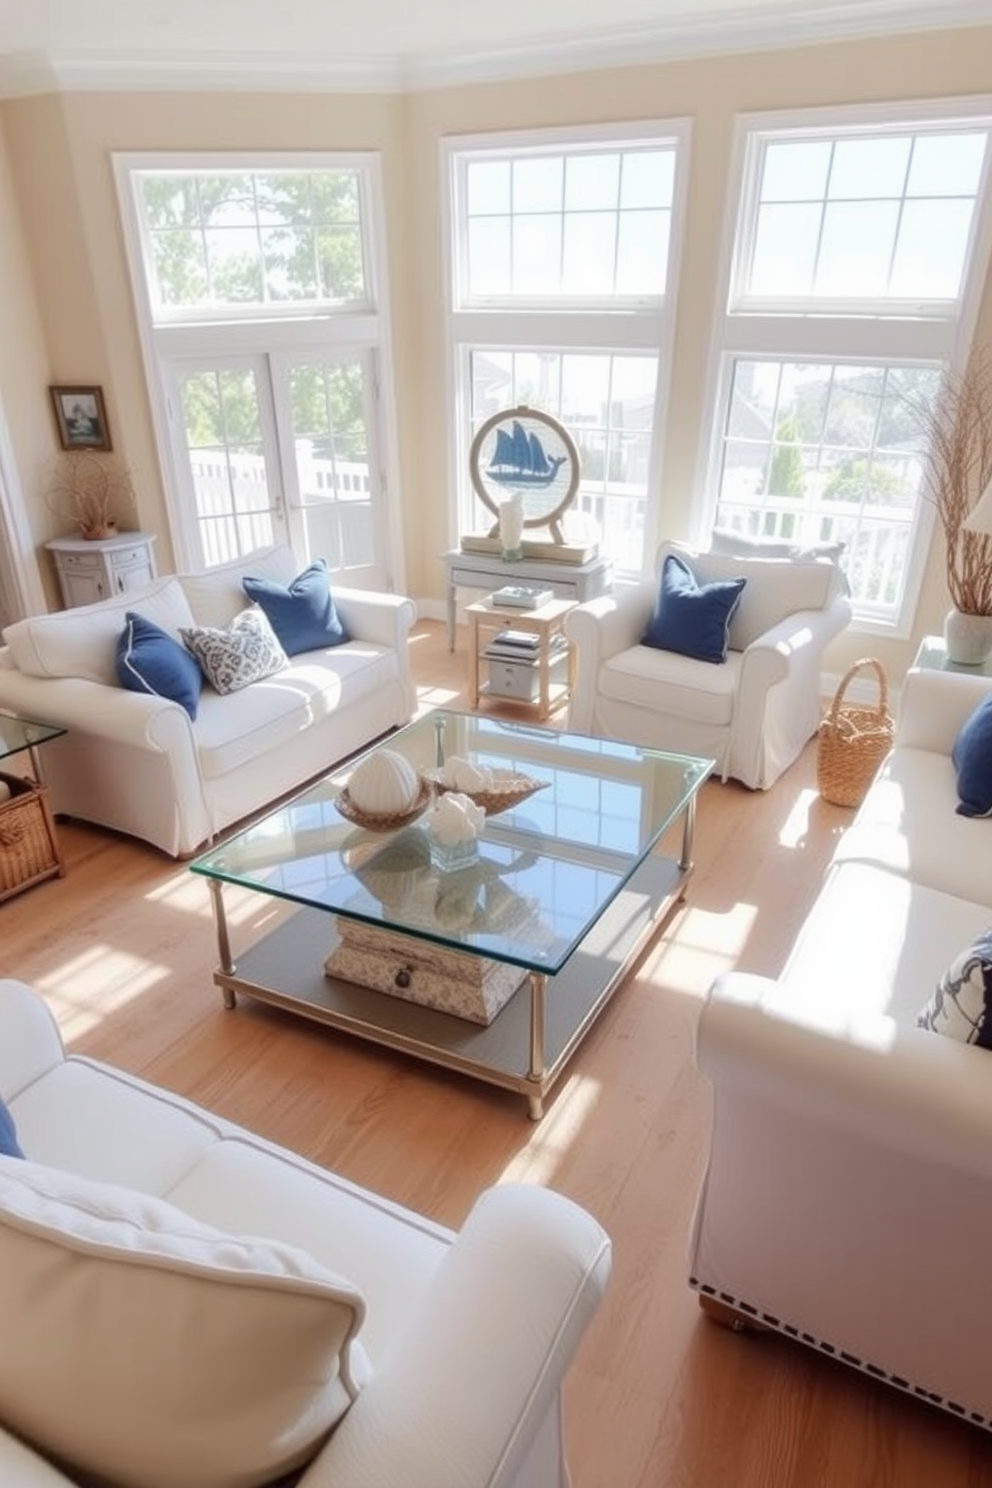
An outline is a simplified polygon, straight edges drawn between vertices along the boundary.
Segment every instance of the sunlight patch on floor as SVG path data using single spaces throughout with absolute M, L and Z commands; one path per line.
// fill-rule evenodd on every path
M 574 1072 L 563 1076 L 548 1097 L 549 1107 L 539 1123 L 530 1123 L 525 1112 L 520 1113 L 531 1129 L 531 1135 L 503 1170 L 499 1181 L 526 1183 L 545 1186 L 552 1185 L 564 1159 L 573 1147 L 583 1128 L 593 1117 L 602 1095 L 601 1081 L 590 1076 Z
M 147 902 L 163 905 L 186 914 L 210 917 L 211 909 L 206 881 L 187 870 L 181 874 L 148 891 L 144 896 Z
M 38 984 L 58 1022 L 63 1038 L 69 1042 L 87 1032 L 106 1018 L 143 995 L 169 975 L 169 968 L 154 964 L 104 943 L 89 947 L 85 952 L 65 961 L 50 975 L 39 979 Z
M 778 841 L 784 848 L 798 848 L 808 835 L 811 804 L 818 800 L 818 791 L 811 789 L 803 789 L 799 793 L 779 834 Z
M 689 905 L 677 919 L 670 935 L 651 955 L 646 964 L 650 975 L 655 976 L 669 989 L 700 998 L 704 998 L 715 977 L 734 968 L 753 931 L 758 913 L 756 905 L 738 901 L 728 912 L 716 913 Z
M 457 709 L 462 695 L 459 689 L 436 685 L 418 687 L 417 696 L 419 717 L 433 709 Z

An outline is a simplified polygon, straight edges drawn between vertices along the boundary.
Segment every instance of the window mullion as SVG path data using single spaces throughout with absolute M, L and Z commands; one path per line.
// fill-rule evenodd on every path
M 735 355 L 780 356 L 790 359 L 812 360 L 818 357 L 863 360 L 926 362 L 946 361 L 954 351 L 956 325 L 937 321 L 909 321 L 864 317 L 839 318 L 794 316 L 729 315 L 725 318 L 722 343 L 725 350 Z

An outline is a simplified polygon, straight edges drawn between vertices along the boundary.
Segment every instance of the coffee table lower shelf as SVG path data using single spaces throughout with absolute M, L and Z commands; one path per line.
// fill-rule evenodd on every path
M 301 909 L 213 975 L 229 1008 L 239 993 L 371 1042 L 527 1096 L 530 1118 L 541 1119 L 544 1099 L 594 1020 L 647 947 L 680 906 L 689 871 L 667 857 L 653 855 L 645 860 L 556 976 L 531 975 L 488 1027 L 325 975 L 322 965 L 337 941 L 331 913 L 317 909 Z M 226 940 L 221 881 L 211 880 L 223 961 Z

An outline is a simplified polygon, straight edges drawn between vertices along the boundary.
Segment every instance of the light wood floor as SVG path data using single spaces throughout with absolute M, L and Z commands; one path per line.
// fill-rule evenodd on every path
M 164 1084 L 450 1226 L 458 1226 L 481 1188 L 506 1179 L 548 1184 L 595 1212 L 614 1238 L 614 1280 L 567 1383 L 566 1426 L 574 1488 L 963 1488 L 992 1483 L 992 1439 L 783 1339 L 734 1335 L 703 1318 L 685 1282 L 687 1235 L 707 1147 L 710 1097 L 691 1060 L 695 1019 L 711 978 L 730 966 L 773 975 L 779 970 L 849 813 L 822 803 L 815 791 L 814 745 L 767 794 L 709 782 L 702 793 L 689 904 L 603 1016 L 554 1093 L 542 1123 L 527 1120 L 524 1100 L 423 1066 L 247 1002 L 226 1013 L 211 978 L 216 956 L 206 885 L 186 869 L 142 845 L 69 822 L 60 826 L 69 872 L 0 905 L 0 973 L 31 981 L 47 996 L 71 1046 Z M 448 656 L 441 626 L 423 622 L 411 642 L 423 707 L 460 704 L 466 658 Z M 234 932 L 248 937 L 271 910 L 244 902 Z

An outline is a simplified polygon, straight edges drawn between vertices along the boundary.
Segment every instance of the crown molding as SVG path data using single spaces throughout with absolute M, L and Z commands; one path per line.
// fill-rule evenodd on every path
M 989 0 L 945 0 L 937 13 L 931 0 L 846 0 L 841 4 L 801 4 L 789 12 L 772 13 L 762 6 L 664 23 L 653 22 L 637 27 L 614 27 L 577 36 L 470 54 L 434 54 L 411 69 L 407 85 L 410 91 L 538 76 L 646 65 L 708 56 L 791 49 L 804 46 L 909 33 L 934 32 L 990 24 Z
M 142 92 L 341 93 L 403 92 L 409 87 L 406 72 L 399 58 L 332 56 L 323 61 L 318 53 L 286 54 L 159 52 L 44 54 L 0 54 L 0 99 L 51 93 L 92 92 L 109 93 Z
M 0 99 L 56 92 L 363 92 L 396 93 L 656 63 L 715 55 L 775 50 L 888 35 L 940 31 L 990 24 L 989 0 L 945 0 L 936 14 L 932 0 L 843 0 L 838 5 L 815 0 L 785 12 L 758 5 L 694 18 L 583 32 L 572 36 L 538 38 L 509 47 L 429 53 L 422 57 L 321 55 L 320 51 L 218 53 L 163 51 L 44 53 L 0 53 Z

